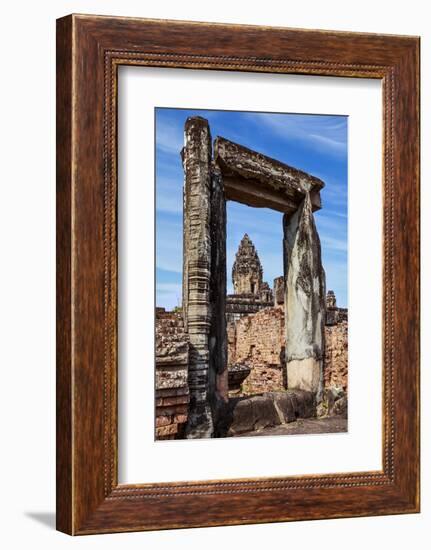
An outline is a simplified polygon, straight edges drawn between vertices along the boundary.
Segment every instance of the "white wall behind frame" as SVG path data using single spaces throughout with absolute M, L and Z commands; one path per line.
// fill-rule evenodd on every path
M 340 79 L 302 76 L 272 75 L 134 67 L 121 67 L 119 71 L 119 350 L 119 480 L 126 483 L 292 475 L 297 474 L 381 470 L 381 246 L 382 170 L 381 161 L 382 111 L 381 86 L 378 80 Z M 349 434 L 154 442 L 154 342 L 153 338 L 154 244 L 154 106 L 191 108 L 288 112 L 349 115 Z M 220 460 L 220 456 L 235 456 L 235 460 Z M 363 406 L 363 395 L 367 395 L 367 408 Z M 367 221 L 364 225 L 364 204 Z

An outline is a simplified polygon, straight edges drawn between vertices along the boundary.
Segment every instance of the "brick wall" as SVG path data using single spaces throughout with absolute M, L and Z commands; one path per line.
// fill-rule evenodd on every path
M 285 337 L 284 330 L 284 310 L 280 307 L 270 307 L 253 314 L 245 316 L 235 323 L 228 323 L 228 365 L 243 364 L 251 367 L 251 372 L 244 382 L 242 388 L 242 395 L 250 395 L 270 391 L 278 391 L 283 389 L 285 385 L 284 358 Z M 337 322 L 332 316 L 331 322 L 337 323 L 325 326 L 325 346 L 326 344 L 324 379 L 325 388 L 337 386 L 347 390 L 348 352 L 348 322 L 345 320 Z
M 276 391 L 284 389 L 284 370 L 282 366 L 284 362 L 284 313 L 282 309 L 270 307 L 262 310 L 255 314 L 242 317 L 236 324 L 228 323 L 228 365 L 244 364 L 252 368 L 251 372 L 243 384 L 242 389 L 242 395 L 250 395 L 270 391 Z
M 188 379 L 189 344 L 188 337 L 185 331 L 181 313 L 166 312 L 161 308 L 156 308 L 156 388 L 156 412 L 155 427 L 156 439 L 173 439 L 181 436 L 188 417 L 189 394 Z
M 348 321 L 342 321 L 337 324 L 325 327 L 325 359 L 324 382 L 325 387 L 340 387 L 347 391 L 348 381 Z

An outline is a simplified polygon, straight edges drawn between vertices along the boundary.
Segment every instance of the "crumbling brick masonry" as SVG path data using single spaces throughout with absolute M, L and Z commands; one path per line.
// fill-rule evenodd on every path
M 285 346 L 284 329 L 285 317 L 283 308 L 269 307 L 254 314 L 243 316 L 237 323 L 228 323 L 228 363 L 230 368 L 234 365 L 244 365 L 251 368 L 251 372 L 242 384 L 241 395 L 251 395 L 282 390 L 286 388 L 285 369 Z M 339 314 L 334 307 L 328 317 L 330 324 L 326 323 L 325 334 L 324 388 L 337 387 L 346 391 L 348 383 L 348 331 L 347 310 L 343 308 Z M 334 322 L 335 317 L 339 322 Z
M 254 314 L 244 316 L 235 323 L 228 323 L 228 365 L 243 364 L 251 367 L 251 372 L 242 385 L 242 395 L 250 395 L 270 391 L 279 391 L 284 389 L 283 371 L 285 367 L 284 356 L 285 339 L 284 334 L 284 311 L 280 308 L 269 307 Z
M 162 308 L 156 308 L 156 367 L 155 380 L 156 392 L 155 396 L 156 418 L 155 425 L 156 439 L 173 439 L 181 435 L 188 418 L 189 394 L 188 377 L 189 343 L 188 336 L 185 332 L 182 314 L 174 312 L 167 312 Z

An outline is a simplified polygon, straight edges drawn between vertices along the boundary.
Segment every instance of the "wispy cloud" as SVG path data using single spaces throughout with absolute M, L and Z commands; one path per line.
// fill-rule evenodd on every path
M 347 253 L 347 218 L 342 216 L 335 216 L 330 212 L 322 210 L 317 213 L 315 218 L 320 237 L 321 243 L 324 250 L 339 253 Z
M 309 137 L 311 139 L 321 143 L 322 145 L 333 149 L 338 153 L 344 153 L 347 145 L 346 142 L 337 140 L 323 135 L 314 134 L 310 134 Z
M 167 293 L 169 294 L 174 293 L 178 294 L 180 296 L 182 291 L 182 287 L 181 284 L 171 283 L 157 283 L 157 288 L 158 292 L 166 294 Z
M 338 218 L 343 218 L 341 219 L 347 220 L 347 213 L 334 211 L 335 210 L 327 210 L 327 211 L 329 215 L 334 216 Z
M 157 181 L 156 208 L 158 212 L 163 212 L 182 216 L 182 180 L 180 177 L 167 179 L 160 176 Z
M 156 146 L 158 150 L 168 154 L 179 155 L 182 148 L 184 139 L 182 127 L 171 123 L 163 118 L 158 117 L 156 125 Z
M 327 235 L 321 235 L 321 242 L 322 246 L 328 249 L 335 251 L 343 252 L 347 252 L 347 242 L 345 238 L 337 238 L 331 237 Z
M 157 266 L 164 270 L 169 271 L 180 274 L 182 265 L 173 257 L 168 254 L 158 254 L 156 262 L 157 262 Z
M 255 124 L 264 125 L 272 132 L 275 132 L 280 138 L 286 141 L 296 140 L 298 139 L 307 144 L 312 148 L 336 155 L 345 155 L 347 151 L 347 142 L 346 117 L 340 117 L 313 115 L 305 115 L 291 116 L 272 114 L 254 114 Z

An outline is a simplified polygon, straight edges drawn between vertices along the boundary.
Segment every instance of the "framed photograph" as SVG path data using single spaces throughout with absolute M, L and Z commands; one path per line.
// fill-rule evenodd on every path
M 70 535 L 419 512 L 419 37 L 77 15 L 57 20 L 57 528 Z

